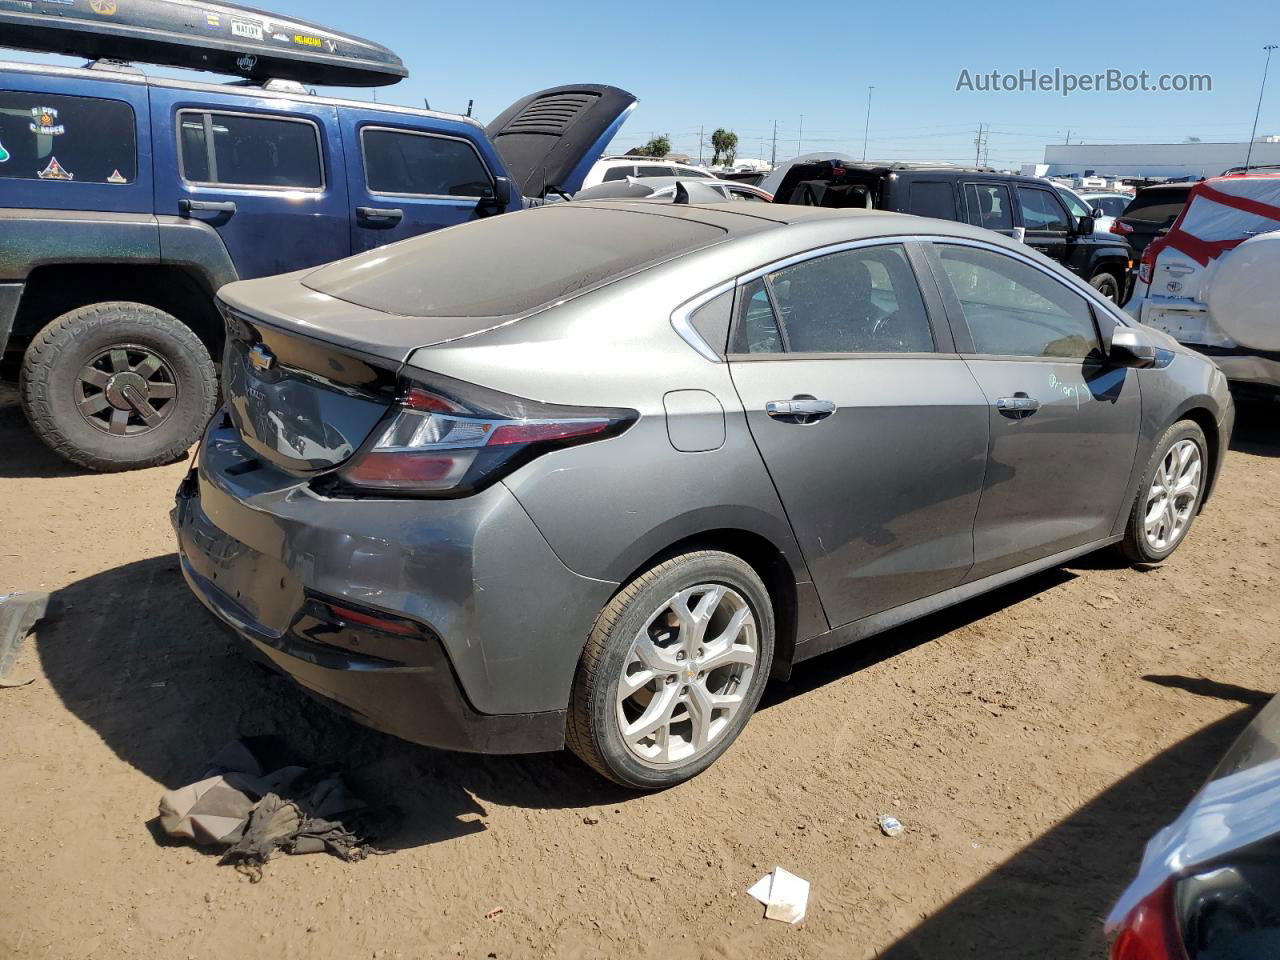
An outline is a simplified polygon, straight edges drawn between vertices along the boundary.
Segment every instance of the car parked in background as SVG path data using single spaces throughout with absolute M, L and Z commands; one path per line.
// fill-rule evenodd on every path
M 1113 232 L 1124 238 L 1132 249 L 1136 265 L 1149 244 L 1154 240 L 1165 235 L 1181 213 L 1195 184 L 1191 182 L 1152 185 L 1139 190 L 1113 225 Z
M 1213 357 L 1234 384 L 1274 393 L 1280 390 L 1280 210 L 1280 174 L 1248 174 L 1209 179 L 1195 184 L 1179 217 L 1165 234 L 1149 243 L 1142 256 L 1134 296 L 1125 307 L 1132 316 Z
M 1280 956 L 1280 698 L 1272 699 L 1238 738 L 1179 817 L 1149 841 L 1139 873 L 1112 910 L 1106 926 L 1113 939 L 1111 960 L 1258 960 Z
M 1101 210 L 1103 217 L 1113 220 L 1122 214 L 1134 198 L 1134 194 L 1081 191 L 1079 195 L 1089 205 L 1092 210 Z
M 651 200 L 566 202 L 461 225 L 313 270 L 228 285 L 218 295 L 230 330 L 224 359 L 225 407 L 213 418 L 173 511 L 183 574 L 201 601 L 280 669 L 359 720 L 409 740 L 452 749 L 518 753 L 570 747 L 600 773 L 631 788 L 660 789 L 698 774 L 726 750 L 749 720 L 769 676 L 786 676 L 791 665 L 1111 544 L 1143 564 L 1163 561 L 1182 543 L 1218 477 L 1235 413 L 1223 377 L 1211 361 L 1135 324 L 1090 286 L 1025 245 L 969 225 L 894 214 L 758 203 L 669 204 Z
M 1133 197 L 1117 194 L 1092 194 L 1078 193 L 1074 189 L 1058 184 L 1053 184 L 1072 214 L 1078 219 L 1088 216 L 1093 218 L 1095 234 L 1110 234 L 1116 217 Z
M 1079 275 L 1114 303 L 1121 303 L 1129 292 L 1131 256 L 1128 246 L 1118 237 L 1096 233 L 1091 216 L 1073 216 L 1054 186 L 1045 180 L 963 167 L 902 164 L 869 167 L 842 159 L 822 159 L 817 155 L 792 161 L 773 170 L 760 186 L 774 195 L 775 202 L 829 207 L 888 210 L 973 224 L 1015 237 Z
M 574 195 L 573 200 L 667 198 L 673 197 L 682 178 L 676 177 L 652 177 L 615 180 L 586 188 Z M 772 202 L 772 195 L 760 188 L 740 182 L 715 179 L 697 178 L 687 182 L 714 192 L 726 200 L 752 202 Z
M 704 168 L 659 158 L 651 158 L 631 156 L 604 156 L 595 162 L 582 180 L 580 189 L 591 187 L 602 183 L 626 180 L 631 178 L 675 177 L 712 179 L 715 175 Z
M 627 92 L 603 85 L 562 86 L 521 99 L 486 127 L 468 117 L 312 94 L 296 83 L 235 85 L 151 76 L 124 65 L 80 69 L 0 62 L 0 352 L 19 376 L 24 410 L 36 434 L 56 452 L 84 468 L 118 470 L 170 462 L 198 438 L 214 408 L 217 386 L 214 363 L 225 341 L 213 294 L 225 283 L 310 267 L 451 225 L 522 208 L 551 187 L 574 191 L 636 101 Z

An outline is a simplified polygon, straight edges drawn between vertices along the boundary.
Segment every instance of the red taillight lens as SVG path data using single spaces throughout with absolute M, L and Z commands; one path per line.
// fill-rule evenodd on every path
M 573 407 L 537 403 L 442 378 L 443 388 L 410 385 L 403 391 L 396 407 L 338 476 L 344 485 L 393 493 L 456 496 L 474 492 L 542 452 L 561 446 L 614 436 L 636 419 L 635 410 Z
M 383 632 L 401 636 L 422 636 L 422 629 L 407 621 L 374 615 L 329 602 L 326 606 L 331 613 L 342 622 L 364 626 Z
M 1142 901 L 1130 912 L 1113 944 L 1110 956 L 1111 960 L 1188 960 L 1174 916 L 1173 881 L 1168 881 Z
M 1109 227 L 1109 232 L 1123 236 L 1134 233 L 1134 228 L 1116 218 Z
M 1139 279 L 1146 284 L 1150 284 L 1153 278 L 1155 261 L 1163 244 L 1162 240 L 1156 239 L 1149 243 L 1142 253 L 1139 264 Z

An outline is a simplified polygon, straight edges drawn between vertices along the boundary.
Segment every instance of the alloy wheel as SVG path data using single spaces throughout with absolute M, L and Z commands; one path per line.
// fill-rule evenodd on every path
M 157 352 L 141 346 L 123 343 L 101 351 L 82 367 L 77 376 L 74 388 L 76 406 L 86 421 L 96 428 L 114 435 L 137 435 L 148 432 L 161 424 L 176 405 L 177 382 L 171 367 Z
M 741 594 L 726 585 L 707 583 L 681 590 L 656 609 L 638 632 L 625 659 L 617 690 L 616 715 L 623 742 L 636 758 L 652 767 L 686 763 L 707 754 L 727 731 L 744 704 L 759 657 L 759 634 L 753 610 Z
M 1157 466 L 1147 497 L 1144 521 L 1144 531 L 1148 546 L 1157 551 L 1166 551 L 1178 542 L 1188 528 L 1199 498 L 1202 469 L 1202 456 L 1199 445 L 1191 439 L 1183 439 L 1171 446 Z

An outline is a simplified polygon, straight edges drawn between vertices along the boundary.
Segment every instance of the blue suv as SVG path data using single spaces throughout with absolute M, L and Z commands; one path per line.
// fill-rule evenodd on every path
M 574 193 L 637 100 L 614 87 L 584 84 L 554 88 L 521 99 L 486 128 L 470 117 L 313 95 L 295 81 L 208 83 L 156 78 L 127 65 L 100 62 L 81 69 L 0 62 L 0 346 L 6 374 L 19 373 L 24 410 L 36 434 L 63 457 L 90 470 L 118 470 L 171 462 L 195 441 L 214 409 L 223 332 L 213 295 L 226 282 L 301 270 L 415 235 L 540 202 L 549 192 Z

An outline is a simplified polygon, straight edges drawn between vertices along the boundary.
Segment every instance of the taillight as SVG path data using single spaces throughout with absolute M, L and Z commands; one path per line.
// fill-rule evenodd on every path
M 394 409 L 375 429 L 370 438 L 336 476 L 342 485 L 373 491 L 438 496 L 461 496 L 484 488 L 522 464 L 549 450 L 617 435 L 631 425 L 639 414 L 629 409 L 564 406 L 539 403 L 444 378 L 435 378 L 430 385 L 407 382 Z
M 1118 935 L 1113 942 L 1110 956 L 1112 960 L 1187 960 L 1174 913 L 1173 881 L 1168 881 L 1134 907 L 1125 919 Z
M 1134 228 L 1120 220 L 1116 218 L 1109 227 L 1109 232 L 1123 236 L 1134 233 Z
M 1139 278 L 1142 283 L 1149 284 L 1153 281 L 1155 261 L 1164 242 L 1160 239 L 1155 239 L 1150 242 L 1144 250 L 1139 261 Z

